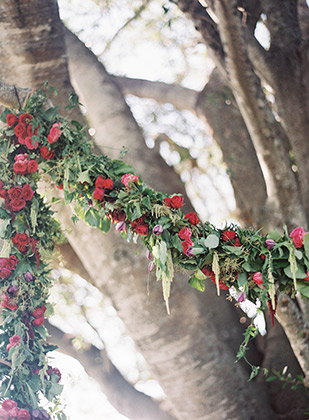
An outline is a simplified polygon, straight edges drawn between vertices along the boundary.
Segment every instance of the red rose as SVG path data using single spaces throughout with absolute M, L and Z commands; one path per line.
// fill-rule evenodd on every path
M 33 119 L 33 116 L 27 113 L 23 113 L 25 114 L 21 114 L 19 118 L 19 123 L 23 124 L 27 124 L 28 123 Z
M 14 160 L 17 161 L 23 161 L 27 160 L 28 156 L 28 154 L 26 153 L 24 154 L 19 154 L 15 155 Z
M 19 262 L 19 261 L 15 255 L 10 256 L 7 260 L 7 263 L 6 264 L 7 268 L 12 269 L 10 270 L 14 270 Z
M 59 138 L 61 135 L 61 130 L 59 129 L 59 125 L 60 127 L 61 123 L 54 123 L 48 135 L 47 141 L 51 144 L 56 142 Z
M 34 325 L 39 327 L 43 325 L 45 318 L 44 320 L 44 316 L 40 316 L 42 317 L 39 317 L 33 320 L 32 323 Z
M 114 184 L 113 180 L 112 180 L 108 178 L 108 179 L 103 180 L 103 187 L 107 189 L 112 189 Z
M 97 188 L 94 190 L 93 197 L 93 198 L 97 200 L 102 201 L 104 197 L 104 189 Z
M 208 269 L 205 265 L 205 267 L 203 267 L 201 271 L 203 272 L 205 276 L 210 277 L 211 281 L 215 284 L 216 284 L 215 274 L 212 270 Z M 228 290 L 229 288 L 228 286 L 219 279 L 219 288 L 223 290 Z
M 34 192 L 29 184 L 25 184 L 25 186 L 24 184 L 22 188 L 23 196 L 24 200 L 29 201 L 31 200 L 34 194 Z
M 38 167 L 38 162 L 37 164 L 36 160 L 30 160 L 29 162 L 28 160 L 27 171 L 29 173 L 33 173 L 37 171 Z
M 253 274 L 253 281 L 257 284 L 259 285 L 264 283 L 262 276 L 262 273 L 261 272 L 257 272 Z
M 136 233 L 140 234 L 141 235 L 147 235 L 148 233 L 148 226 L 147 224 L 143 224 L 141 225 L 137 225 L 135 228 Z
M 95 186 L 100 189 L 103 189 L 104 187 L 104 180 L 102 176 L 100 176 L 96 179 L 95 183 Z
M 170 198 L 166 198 L 163 200 L 167 206 L 176 209 L 180 209 L 178 208 L 182 207 L 184 199 L 182 196 L 176 195 Z
M 37 140 L 33 140 L 32 137 L 26 137 L 25 142 L 26 147 L 30 150 L 33 150 L 38 148 L 38 142 Z
M 33 135 L 37 136 L 38 132 L 38 130 L 40 127 L 41 126 L 36 127 L 33 131 L 33 127 L 30 123 L 27 127 L 27 135 L 30 137 L 34 136 Z
M 10 298 L 8 295 L 4 295 L 4 301 L 2 302 L 2 306 L 11 310 L 16 310 L 18 307 L 16 300 L 14 298 Z
M 9 278 L 12 272 L 9 268 L 5 267 L 0 267 L 0 278 L 5 279 Z
M 50 150 L 47 146 L 42 146 L 40 149 L 41 156 L 45 159 L 47 160 L 52 159 L 55 155 L 54 151 Z
M 296 227 L 290 234 L 290 236 L 293 240 L 293 242 L 296 248 L 301 248 L 303 245 L 303 238 L 306 233 L 303 227 Z
M 15 125 L 18 121 L 17 117 L 13 114 L 12 113 L 8 113 L 6 116 L 6 119 L 7 125 L 11 127 Z
M 111 213 L 110 212 L 109 217 L 111 217 L 113 223 L 117 223 L 121 221 L 125 221 L 126 219 L 126 215 L 125 211 L 120 209 L 121 210 L 116 209 Z
M 194 224 L 192 225 L 197 225 L 200 221 L 196 213 L 197 212 L 191 212 L 187 213 L 184 217 L 186 219 L 188 219 L 189 223 Z
M 27 128 L 26 124 L 19 123 L 15 126 L 14 131 L 15 135 L 19 138 L 25 138 L 27 134 Z
M 143 225 L 146 217 L 145 215 L 142 216 L 136 219 L 132 222 L 130 222 L 133 226 L 134 227 L 138 226 L 139 225 Z
M 28 410 L 24 409 L 19 409 L 17 417 L 17 420 L 31 420 L 31 416 Z
M 190 240 L 192 233 L 191 229 L 187 227 L 185 227 L 181 229 L 178 234 L 179 237 L 184 240 Z
M 189 255 L 188 254 L 188 249 L 194 245 L 194 243 L 189 239 L 187 239 L 182 242 L 183 251 L 187 256 L 191 256 Z
M 30 237 L 25 233 L 16 233 L 11 239 L 14 245 L 19 249 L 20 249 L 20 247 L 29 245 L 30 241 Z
M 5 199 L 7 191 L 6 190 L 1 188 L 0 191 L 0 198 L 1 198 Z
M 224 242 L 229 242 L 236 238 L 236 232 L 235 232 L 231 230 L 225 230 L 222 234 L 222 236 L 221 237 Z
M 25 175 L 27 172 L 27 161 L 18 161 L 14 163 L 13 168 L 13 169 L 16 174 Z
M 242 245 L 238 237 L 237 236 L 234 242 L 234 246 L 241 247 L 239 246 L 243 246 Z
M 24 199 L 14 199 L 9 202 L 9 204 L 13 212 L 19 211 L 23 209 L 25 207 L 26 203 Z
M 34 310 L 32 314 L 35 318 L 39 318 L 39 317 L 43 316 L 46 310 L 47 309 L 45 305 L 41 305 L 43 306 L 38 307 Z
M 12 200 L 13 199 L 22 199 L 23 197 L 23 195 L 22 188 L 18 186 L 16 187 L 11 187 L 8 191 L 9 198 Z

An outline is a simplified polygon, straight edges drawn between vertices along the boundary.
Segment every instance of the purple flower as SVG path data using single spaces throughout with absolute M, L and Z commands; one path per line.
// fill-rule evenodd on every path
M 155 267 L 155 265 L 153 261 L 150 261 L 148 267 L 148 272 L 150 273 Z
M 115 229 L 118 231 L 123 232 L 127 230 L 127 226 L 125 222 L 123 221 L 121 221 L 117 223 Z
M 162 234 L 163 230 L 164 230 L 162 226 L 161 225 L 157 225 L 155 226 L 154 226 L 153 230 L 153 234 L 157 236 L 161 234 Z
M 147 250 L 146 251 L 146 258 L 151 261 L 152 261 L 153 257 L 151 251 Z
M 30 272 L 26 272 L 24 275 L 25 280 L 29 282 L 33 281 L 35 278 Z
M 187 250 L 186 255 L 189 257 L 194 257 L 195 255 L 194 250 L 193 252 L 193 247 L 191 246 L 189 246 Z
M 18 286 L 14 285 L 10 285 L 7 290 L 8 294 L 12 297 L 15 297 L 17 294 L 18 290 Z
M 246 299 L 246 293 L 244 292 L 240 292 L 239 294 L 238 292 L 237 298 L 236 298 L 238 302 L 244 302 Z
M 273 249 L 276 243 L 275 242 L 273 239 L 269 239 L 265 240 L 264 244 L 267 248 L 268 249 L 270 250 Z
M 39 420 L 46 420 L 50 419 L 50 417 L 48 413 L 43 409 L 33 409 L 31 412 L 32 419 Z

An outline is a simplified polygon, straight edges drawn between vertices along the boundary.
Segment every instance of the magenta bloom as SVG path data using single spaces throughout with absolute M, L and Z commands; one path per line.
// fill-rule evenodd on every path
M 121 221 L 117 223 L 115 229 L 118 231 L 123 232 L 127 230 L 127 224 L 123 221 Z
M 257 272 L 253 274 L 253 281 L 257 284 L 259 285 L 264 283 L 262 276 L 262 273 L 261 272 Z
M 129 187 L 131 182 L 136 183 L 137 183 L 139 178 L 138 175 L 135 175 L 127 173 L 128 174 L 123 175 L 121 179 L 121 182 L 127 187 Z
M 155 226 L 154 226 L 153 230 L 153 234 L 157 236 L 161 234 L 162 234 L 163 230 L 164 230 L 162 226 L 161 225 L 157 225 Z
M 273 249 L 276 243 L 275 242 L 273 239 L 269 239 L 265 240 L 264 244 L 267 248 L 268 249 L 270 250 Z
M 303 227 L 296 227 L 290 234 L 290 236 L 293 240 L 293 242 L 296 248 L 301 248 L 303 245 L 303 237 L 304 237 L 306 233 Z

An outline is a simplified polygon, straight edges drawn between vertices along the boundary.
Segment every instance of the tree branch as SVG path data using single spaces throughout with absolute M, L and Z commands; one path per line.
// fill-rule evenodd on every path
M 261 0 L 262 11 L 267 15 L 267 26 L 271 36 L 271 41 L 270 52 L 273 54 L 288 54 L 292 51 L 298 48 L 302 41 L 301 33 L 299 26 L 297 8 L 298 0 Z
M 31 94 L 32 90 L 28 88 L 16 88 L 15 86 L 9 85 L 1 81 L 0 82 L 0 103 L 8 107 L 13 108 L 18 108 L 23 105 L 25 101 L 29 96 Z
M 111 79 L 119 86 L 124 94 L 131 94 L 143 98 L 151 98 L 161 104 L 166 103 L 170 103 L 180 110 L 186 109 L 194 111 L 199 93 L 198 91 L 173 84 L 169 84 L 162 82 L 155 82 L 143 79 L 138 79 L 121 76 L 116 76 L 110 75 Z
M 231 85 L 237 102 L 253 141 L 258 155 L 262 157 L 268 170 L 267 176 L 272 190 L 269 195 L 277 198 L 283 211 L 283 217 L 290 225 L 298 225 L 305 222 L 304 211 L 300 198 L 298 185 L 295 176 L 292 171 L 288 153 L 288 139 L 273 114 L 263 92 L 260 81 L 254 72 L 248 57 L 243 34 L 243 30 L 237 9 L 237 2 L 229 0 L 215 0 L 216 11 L 219 21 L 219 29 L 226 56 L 226 63 Z
M 101 389 L 114 407 L 122 414 L 133 420 L 175 420 L 175 418 L 167 413 L 161 410 L 159 404 L 155 402 L 152 398 L 137 390 L 130 384 L 125 379 L 109 359 L 105 351 L 97 348 L 89 343 L 86 349 L 79 351 L 75 349 L 71 339 L 75 338 L 64 333 L 58 328 L 46 321 L 46 325 L 51 336 L 48 340 L 58 346 L 60 351 L 71 356 L 80 362 L 83 366 L 88 374 L 97 381 Z
M 198 0 L 178 0 L 175 2 L 183 12 L 189 16 L 189 18 L 194 24 L 196 28 L 200 33 L 204 39 L 212 55 L 217 66 L 222 73 L 222 74 L 226 75 L 224 60 L 224 53 L 217 25 L 211 17 L 206 8 L 201 5 Z

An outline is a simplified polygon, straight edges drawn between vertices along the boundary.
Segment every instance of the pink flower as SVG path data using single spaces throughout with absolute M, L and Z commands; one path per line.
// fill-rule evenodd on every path
M 10 337 L 9 341 L 12 346 L 16 346 L 20 344 L 21 339 L 19 335 L 15 335 L 11 337 Z
M 17 403 L 14 401 L 8 399 L 8 400 L 3 401 L 2 405 L 0 406 L 6 411 L 8 411 L 16 407 L 17 407 Z
M 2 408 L 0 408 L 0 420 L 8 420 L 10 419 L 10 415 L 9 415 L 8 411 L 6 411 Z
M 98 188 L 96 188 L 93 193 L 93 198 L 97 200 L 102 201 L 104 197 L 104 189 Z
M 56 142 L 59 138 L 61 135 L 61 131 L 59 127 L 61 126 L 61 123 L 59 121 L 58 123 L 54 123 L 48 135 L 47 141 L 51 144 Z
M 123 175 L 121 179 L 121 182 L 127 187 L 129 187 L 131 183 L 137 183 L 139 179 L 138 175 L 135 175 L 127 173 L 128 174 Z
M 259 285 L 264 283 L 263 279 L 262 274 L 261 272 L 257 272 L 253 274 L 253 281 L 257 284 Z
M 306 233 L 303 227 L 296 227 L 290 234 L 290 236 L 293 240 L 293 242 L 296 248 L 301 248 L 303 245 L 303 238 Z

